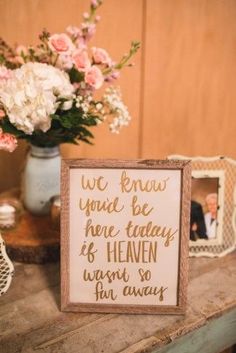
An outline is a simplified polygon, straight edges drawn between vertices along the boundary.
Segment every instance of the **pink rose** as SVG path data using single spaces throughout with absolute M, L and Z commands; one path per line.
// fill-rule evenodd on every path
M 73 59 L 75 66 L 78 70 L 83 72 L 88 70 L 91 66 L 90 59 L 89 61 L 88 53 L 84 50 L 76 50 L 73 54 Z
M 116 71 L 113 72 L 105 77 L 105 81 L 107 82 L 111 82 L 119 78 L 120 74 L 120 72 Z
M 15 136 L 8 133 L 4 133 L 3 134 L 2 129 L 0 129 L 0 150 L 8 151 L 9 152 L 13 152 L 17 146 L 17 140 Z
M 26 47 L 22 45 L 18 45 L 16 49 L 16 52 L 18 56 L 24 55 L 25 57 L 28 53 L 28 51 Z
M 76 46 L 78 51 L 87 50 L 87 46 L 85 41 L 83 37 L 78 37 L 76 41 L 75 42 Z
M 97 8 L 98 6 L 98 1 L 96 0 L 91 0 L 91 5 L 93 8 Z
M 18 63 L 22 65 L 25 63 L 24 58 L 23 60 L 22 56 L 16 56 L 15 59 L 15 63 Z
M 93 59 L 96 64 L 104 64 L 111 67 L 112 61 L 110 57 L 106 51 L 105 49 L 93 47 L 92 49 Z
M 83 23 L 81 24 L 82 32 L 82 36 L 85 42 L 88 42 L 94 35 L 96 31 L 96 25 L 95 23 L 91 23 L 85 22 L 87 23 Z
M 75 90 L 76 90 L 80 88 L 80 83 L 76 82 L 72 84 L 74 85 L 73 86 Z
M 10 78 L 12 73 L 11 70 L 8 69 L 4 66 L 0 66 L 0 80 L 8 80 Z
M 63 54 L 59 54 L 59 55 L 57 63 L 57 65 L 55 65 L 61 69 L 71 69 L 73 66 L 73 61 L 71 55 Z
M 101 71 L 98 67 L 94 66 L 93 65 L 90 69 L 85 72 L 85 82 L 92 87 L 96 89 L 99 89 L 102 85 L 104 81 L 104 79 L 103 75 Z
M 73 37 L 76 38 L 81 34 L 81 31 L 78 27 L 74 26 L 70 25 L 72 26 L 68 26 L 66 29 L 67 33 Z
M 83 14 L 83 18 L 86 20 L 89 19 L 89 13 L 88 12 L 84 12 Z
M 61 34 L 55 34 L 49 37 L 49 41 L 48 44 L 51 50 L 60 53 L 64 53 L 64 54 L 72 52 L 75 48 L 73 43 L 72 41 L 67 34 L 63 33 Z
M 16 47 L 16 54 L 15 59 L 16 63 L 19 63 L 23 65 L 25 62 L 24 57 L 27 56 L 28 52 L 27 48 L 25 46 L 21 45 L 20 45 Z

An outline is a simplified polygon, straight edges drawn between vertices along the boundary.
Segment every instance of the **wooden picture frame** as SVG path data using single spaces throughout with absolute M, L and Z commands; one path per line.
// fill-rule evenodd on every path
M 221 257 L 233 251 L 236 245 L 236 161 L 230 158 L 221 156 L 209 157 L 190 157 L 177 155 L 173 155 L 168 158 L 182 160 L 192 160 L 192 202 L 198 202 L 202 208 L 204 217 L 206 233 L 206 237 L 200 236 L 193 240 L 190 239 L 189 246 L 190 256 L 197 257 L 203 256 L 210 257 Z M 206 200 L 208 195 L 212 201 L 210 208 L 214 207 L 214 201 L 216 206 L 216 216 L 211 219 L 210 224 L 207 215 L 210 217 L 209 201 Z
M 61 311 L 91 312 L 165 314 L 183 314 L 186 309 L 188 272 L 188 250 L 191 172 L 191 165 L 189 161 L 129 160 L 106 160 L 62 159 L 61 184 L 62 209 L 61 214 Z M 169 242 L 164 243 L 165 232 L 167 228 L 163 226 L 163 231 L 157 247 L 159 256 L 154 258 L 153 252 L 144 264 L 126 262 L 122 270 L 117 267 L 123 267 L 122 263 L 116 265 L 115 250 L 115 240 L 98 237 L 95 244 L 95 249 L 91 265 L 88 254 L 82 249 L 88 238 L 87 227 L 89 216 L 83 208 L 93 196 L 104 195 L 102 200 L 109 199 L 113 193 L 119 195 L 123 208 L 117 209 L 121 214 L 114 218 L 118 236 L 124 237 L 124 228 L 120 231 L 119 227 L 123 226 L 131 213 L 129 200 L 140 196 L 140 209 L 147 203 L 146 213 L 151 212 L 157 207 L 166 223 L 171 222 L 179 227 L 169 238 Z M 97 300 L 97 291 L 98 279 L 92 284 L 85 282 L 85 274 L 100 273 L 96 266 L 104 266 L 105 270 L 108 262 L 113 266 L 111 273 L 122 271 L 122 279 L 113 277 L 112 284 L 114 288 L 106 291 L 111 297 Z M 150 284 L 147 288 L 153 288 L 158 273 L 160 277 L 167 276 L 162 280 L 170 283 L 170 287 L 156 287 L 157 292 L 147 294 L 144 288 L 145 297 L 134 298 L 123 290 L 129 290 L 132 286 L 125 286 L 125 275 L 128 283 L 134 285 L 139 272 L 139 278 L 138 285 Z M 95 217 L 109 224 L 110 213 L 94 210 Z M 153 181 L 166 176 L 165 187 L 153 190 L 153 185 L 149 179 Z M 135 186 L 134 190 L 125 190 L 121 180 L 124 175 L 129 175 L 131 186 Z M 90 190 L 92 179 L 97 182 L 101 180 L 100 190 Z M 139 271 L 141 266 L 145 266 L 144 272 L 155 278 L 142 278 L 143 273 Z M 152 185 L 151 189 L 137 189 L 141 185 Z M 137 215 L 140 223 L 146 215 L 145 212 Z M 136 246 L 138 241 L 145 243 L 133 237 L 132 246 Z M 90 184 L 83 185 L 85 178 L 90 178 Z M 118 296 L 118 301 L 112 297 L 114 291 Z M 111 243 L 114 247 L 112 251 L 107 250 Z M 126 241 L 116 242 L 120 245 L 126 245 Z M 174 212 L 171 218 L 168 212 Z M 152 240 L 145 242 L 151 245 Z M 92 263 L 97 255 L 98 260 Z M 86 200 L 84 195 L 90 195 Z M 102 195 L 106 185 L 107 189 Z M 111 256 L 114 261 L 109 261 Z M 83 268 L 89 266 L 89 270 Z M 106 279 L 105 285 L 109 285 Z M 152 217 L 156 218 L 154 212 Z

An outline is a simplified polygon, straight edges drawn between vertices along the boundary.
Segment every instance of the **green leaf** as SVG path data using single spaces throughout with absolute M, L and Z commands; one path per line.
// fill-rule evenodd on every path
M 72 67 L 68 73 L 70 78 L 71 83 L 82 82 L 84 79 L 84 74 L 80 72 L 74 67 Z
M 23 131 L 19 130 L 12 124 L 10 122 L 7 118 L 4 118 L 1 123 L 1 125 L 0 125 L 3 131 L 3 132 L 12 134 L 13 135 L 20 138 L 21 137 L 22 137 L 26 135 Z
M 93 143 L 91 141 L 84 137 L 81 137 L 80 140 L 88 144 L 93 145 Z
M 85 136 L 92 138 L 94 138 L 93 134 L 91 132 L 85 128 L 81 126 L 78 128 L 79 129 L 77 130 Z
M 96 116 L 94 116 L 90 115 L 90 116 L 87 117 L 89 118 L 83 119 L 83 125 L 90 126 L 96 126 L 97 124 L 97 120 L 100 119 Z

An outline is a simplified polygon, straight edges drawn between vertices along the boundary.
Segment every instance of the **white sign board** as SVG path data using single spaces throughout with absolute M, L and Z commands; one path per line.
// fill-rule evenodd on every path
M 150 313 L 163 312 L 182 312 L 185 301 L 181 288 L 186 286 L 186 260 L 183 253 L 184 246 L 184 232 L 188 233 L 187 225 L 188 221 L 188 209 L 187 192 L 183 190 L 183 177 L 187 182 L 187 170 L 190 164 L 181 162 L 176 163 L 155 161 L 151 164 L 144 161 L 133 162 L 115 161 L 77 161 L 64 162 L 64 174 L 62 174 L 62 200 L 63 204 L 62 223 L 62 302 L 62 308 L 66 310 L 116 312 L 146 312 Z M 188 247 L 188 238 L 185 245 Z

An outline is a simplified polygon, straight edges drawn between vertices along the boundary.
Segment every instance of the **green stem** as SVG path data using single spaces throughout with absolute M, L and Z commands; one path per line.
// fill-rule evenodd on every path
M 53 64 L 53 66 L 56 66 L 57 60 L 58 62 L 59 54 L 57 54 L 55 58 L 55 60 Z
M 138 50 L 140 47 L 140 43 L 138 42 L 133 42 L 132 41 L 130 50 L 128 54 L 123 56 L 119 63 L 114 66 L 115 67 L 105 69 L 103 72 L 103 75 L 106 75 L 110 73 L 115 69 L 116 70 L 120 70 L 124 67 L 125 67 L 127 63 L 131 58 Z

